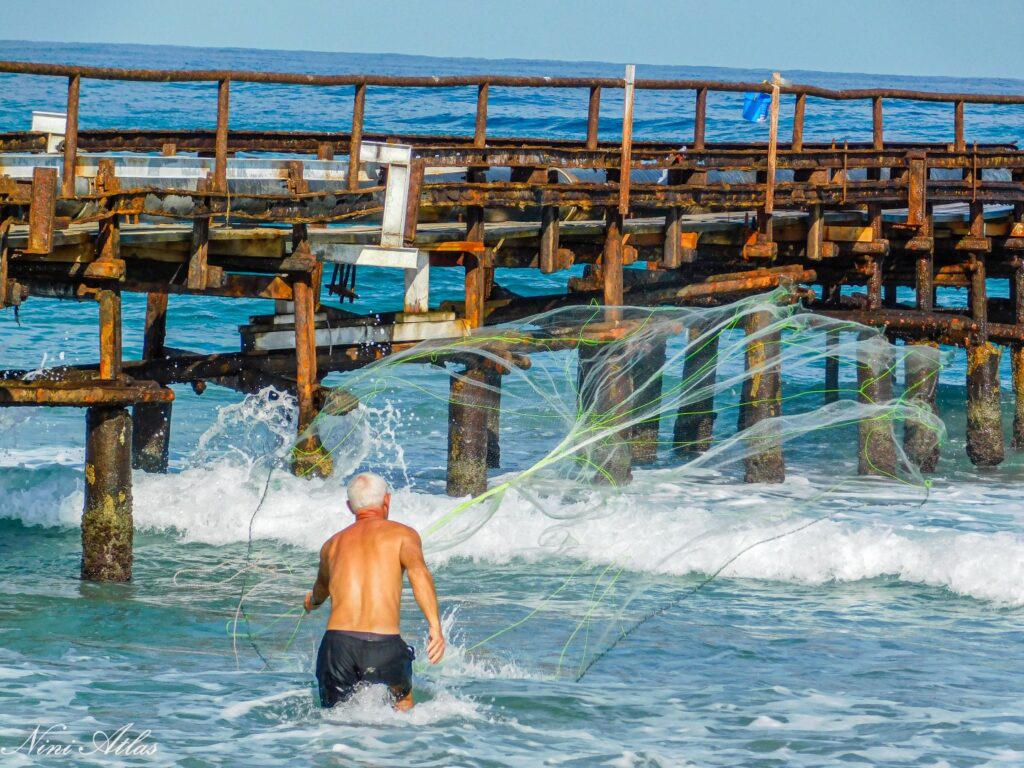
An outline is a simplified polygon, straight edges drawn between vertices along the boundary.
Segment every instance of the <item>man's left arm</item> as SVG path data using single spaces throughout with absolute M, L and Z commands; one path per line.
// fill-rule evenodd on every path
M 321 549 L 319 566 L 317 578 L 312 590 L 308 592 L 305 598 L 304 603 L 305 610 L 309 612 L 319 607 L 325 602 L 330 595 L 329 588 L 329 579 L 330 575 L 329 566 L 327 560 L 327 553 L 328 547 L 326 543 Z

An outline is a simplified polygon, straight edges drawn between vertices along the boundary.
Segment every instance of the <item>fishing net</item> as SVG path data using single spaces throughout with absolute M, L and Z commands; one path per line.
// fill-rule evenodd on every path
M 920 504 L 930 487 L 916 463 L 943 440 L 945 430 L 930 401 L 943 359 L 933 345 L 894 345 L 875 330 L 803 311 L 792 290 L 786 288 L 724 306 L 689 308 L 567 307 L 456 339 L 426 342 L 344 376 L 311 429 L 329 454 L 340 482 L 358 470 L 382 473 L 394 488 L 441 497 L 446 489 L 460 494 L 419 525 L 429 561 L 451 563 L 480 556 L 480 541 L 488 538 L 492 558 L 507 542 L 506 556 L 541 564 L 516 620 L 499 628 L 474 621 L 472 600 L 461 608 L 463 654 L 506 657 L 526 641 L 549 674 L 579 678 L 629 637 L 718 578 L 742 578 L 745 563 L 793 545 L 805 531 L 879 503 Z M 643 550 L 628 546 L 633 531 L 659 525 L 665 531 Z M 445 473 L 449 436 L 459 442 L 463 458 L 453 477 Z M 491 465 L 486 490 L 477 483 L 482 459 Z M 893 386 L 902 370 L 913 371 L 909 386 Z M 745 481 L 755 480 L 748 497 L 734 490 Z M 653 498 L 660 504 L 658 517 L 646 512 Z M 830 361 L 842 374 L 827 376 Z

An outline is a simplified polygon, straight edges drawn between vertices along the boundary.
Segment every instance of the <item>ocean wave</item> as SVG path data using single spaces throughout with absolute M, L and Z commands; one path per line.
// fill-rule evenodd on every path
M 404 489 L 394 492 L 391 518 L 421 530 L 429 560 L 438 567 L 459 559 L 485 563 L 533 562 L 562 558 L 660 575 L 711 574 L 753 544 L 723 571 L 722 577 L 814 584 L 857 581 L 885 577 L 946 589 L 959 595 L 1015 606 L 1024 605 L 1024 536 L 1017 530 L 976 530 L 988 507 L 998 513 L 1012 493 L 1010 486 L 979 483 L 965 501 L 962 484 L 922 505 L 901 505 L 854 490 L 815 500 L 813 482 L 795 476 L 783 486 L 667 482 L 662 471 L 639 471 L 634 492 L 609 499 L 597 491 L 570 498 L 509 490 L 493 512 L 470 508 L 471 525 L 459 519 L 449 525 L 464 532 L 451 537 L 445 526 L 435 535 L 425 533 L 457 505 L 442 495 Z M 329 535 L 350 523 L 341 479 L 300 480 L 279 469 L 270 477 L 238 463 L 225 462 L 166 475 L 134 474 L 134 519 L 138 530 L 169 533 L 186 542 L 227 545 L 248 541 L 251 528 L 254 539 L 277 541 L 315 551 Z M 41 526 L 77 526 L 81 520 L 82 489 L 63 482 L 28 485 L 8 498 L 0 517 Z M 828 513 L 808 528 L 790 533 Z M 952 499 L 959 512 L 946 509 Z

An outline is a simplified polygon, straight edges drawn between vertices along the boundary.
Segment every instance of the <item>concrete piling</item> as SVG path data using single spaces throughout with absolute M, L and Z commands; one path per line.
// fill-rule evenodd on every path
M 651 414 L 633 427 L 632 444 L 632 460 L 635 465 L 649 465 L 656 462 L 659 442 L 660 420 L 660 404 L 663 388 L 663 377 L 662 372 L 666 358 L 666 343 L 664 339 L 654 339 L 649 342 L 637 345 L 637 361 L 632 368 L 633 390 L 637 393 L 633 400 L 636 411 L 646 411 Z
M 974 464 L 981 467 L 991 467 L 1000 464 L 1005 459 L 1001 420 L 1001 400 L 999 382 L 999 369 L 1001 349 L 993 344 L 985 342 L 967 347 L 967 391 L 966 422 L 967 454 Z
M 585 415 L 589 429 L 607 430 L 624 417 L 633 392 L 633 379 L 624 361 L 613 355 L 608 355 L 605 348 L 580 346 L 578 352 L 579 367 L 578 376 L 578 388 L 581 410 Z M 611 432 L 600 441 L 587 449 L 590 462 L 596 471 L 592 481 L 598 484 L 622 485 L 632 481 L 632 449 L 630 443 L 634 431 L 629 427 Z
M 989 342 L 987 334 L 987 294 L 985 257 L 983 253 L 972 253 L 969 267 L 970 277 L 969 300 L 971 314 L 977 329 L 967 343 L 967 361 L 966 448 L 969 458 L 976 466 L 987 467 L 998 466 L 1005 458 L 1001 419 L 1001 393 L 999 379 L 1001 348 Z M 972 203 L 972 233 L 983 234 L 984 229 L 981 203 Z
M 859 336 L 858 353 L 858 401 L 869 404 L 881 404 L 892 400 L 892 362 L 887 346 L 880 343 L 875 333 L 864 333 Z M 878 417 L 862 418 L 858 423 L 858 472 L 862 475 L 878 475 L 887 476 L 895 473 L 897 461 L 897 453 L 891 420 L 885 413 Z
M 749 374 L 743 383 L 738 424 L 740 430 L 750 429 L 762 421 L 781 415 L 781 369 L 777 361 L 781 336 L 780 332 L 763 333 L 773 320 L 769 312 L 755 312 L 747 317 L 746 332 L 751 339 L 746 346 L 746 367 Z M 779 483 L 785 480 L 785 466 L 782 442 L 777 425 L 769 424 L 758 435 L 748 437 L 747 452 L 744 461 L 746 482 Z
M 131 418 L 127 409 L 116 407 L 89 407 L 86 415 L 85 501 L 81 527 L 83 547 L 81 569 L 82 579 L 94 581 L 126 582 L 132 578 L 133 547 L 133 528 L 131 470 Z
M 490 412 L 499 408 L 498 394 L 488 382 L 492 374 L 482 365 L 467 366 L 463 372 L 450 375 L 449 395 L 447 477 L 446 492 L 451 497 L 476 496 L 486 491 L 489 444 L 488 417 Z
M 674 426 L 673 445 L 677 454 L 697 454 L 705 452 L 711 447 L 713 430 L 716 414 L 714 407 L 714 387 L 716 379 L 719 338 L 717 333 L 701 342 L 703 330 L 696 326 L 689 329 L 689 347 L 685 356 L 683 373 L 684 389 L 688 391 L 702 390 L 706 392 L 700 398 L 680 404 Z
M 939 369 L 939 346 L 936 342 L 920 341 L 911 345 L 904 363 L 905 370 L 904 391 L 907 400 L 933 413 L 937 413 L 936 398 Z M 903 447 L 908 460 L 921 471 L 927 473 L 935 471 L 940 455 L 939 440 L 935 430 L 922 421 L 909 417 L 904 423 Z

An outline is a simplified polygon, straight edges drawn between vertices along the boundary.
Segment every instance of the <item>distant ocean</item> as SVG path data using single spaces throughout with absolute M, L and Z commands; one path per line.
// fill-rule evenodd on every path
M 243 397 L 212 385 L 202 396 L 176 385 L 170 475 L 135 475 L 136 577 L 130 586 L 93 585 L 78 581 L 84 421 L 81 411 L 0 409 L 0 745 L 4 766 L 62 764 L 15 750 L 41 724 L 55 742 L 90 742 L 95 731 L 149 731 L 156 755 L 68 757 L 83 765 L 190 765 L 963 766 L 1024 764 L 1024 461 L 1013 451 L 997 471 L 977 472 L 964 457 L 964 361 L 956 354 L 940 377 L 939 402 L 950 436 L 926 499 L 885 484 L 868 498 L 843 498 L 840 514 L 804 533 L 752 552 L 689 601 L 675 599 L 752 539 L 772 532 L 780 513 L 804 505 L 811 489 L 856 466 L 852 433 L 790 449 L 788 482 L 776 488 L 746 486 L 723 473 L 703 483 L 680 479 L 666 466 L 640 471 L 618 514 L 556 524 L 543 505 L 586 506 L 587 500 L 508 494 L 489 523 L 453 549 L 428 548 L 451 637 L 450 659 L 417 678 L 422 702 L 410 716 L 395 715 L 372 693 L 327 716 L 313 706 L 312 668 L 324 614 L 299 621 L 295 609 L 313 578 L 318 545 L 344 523 L 342 477 L 305 482 L 277 472 L 254 519 L 267 476 L 263 459 L 293 433 L 288 398 Z M 621 76 L 622 65 L 249 50 L 2 42 L 0 58 L 119 67 L 241 69 L 333 73 Z M 386 415 L 393 430 L 370 436 L 357 465 L 382 469 L 395 486 L 394 516 L 423 530 L 453 505 L 443 493 L 443 412 L 428 398 L 400 402 Z M 216 96 L 214 84 L 82 82 L 82 128 L 214 128 Z M 96 306 L 31 299 L 19 311 L 0 311 L 0 361 L 4 367 L 41 367 L 96 359 Z M 621 568 L 621 594 L 637 594 L 626 620 L 671 604 L 601 661 L 580 683 L 554 675 L 566 617 L 575 616 L 610 567 Z M 352 90 L 236 83 L 231 90 L 233 129 L 349 130 Z M 473 131 L 475 89 L 423 90 L 410 94 L 370 87 L 366 130 L 449 133 Z M 490 134 L 580 137 L 585 133 L 586 91 L 494 89 L 491 93 Z M 172 296 L 167 345 L 208 351 L 238 349 L 237 325 L 272 309 L 271 303 Z M 909 77 L 790 71 L 789 80 L 835 88 L 873 87 L 1024 94 L 1024 81 Z M 0 129 L 27 130 L 32 110 L 63 111 L 67 83 L 60 79 L 0 75 Z M 693 133 L 693 93 L 639 92 L 634 136 L 688 144 Z M 869 141 L 870 104 L 808 100 L 805 140 Z M 886 102 L 886 138 L 952 141 L 951 105 Z M 967 141 L 1018 142 L 1024 129 L 1024 108 L 967 106 Z M 708 111 L 708 141 L 764 139 L 767 129 L 740 119 L 741 94 L 712 94 Z M 769 71 L 637 65 L 639 77 L 760 81 Z M 383 270 L 361 277 L 356 311 L 394 309 L 398 280 Z M 140 355 L 145 299 L 125 298 L 125 355 Z M 497 281 L 521 291 L 548 292 L 564 286 L 565 277 L 502 272 Z M 614 140 L 621 126 L 621 96 L 607 92 L 602 105 L 602 135 Z M 420 647 L 425 628 L 410 598 L 404 617 L 407 638 Z M 458 296 L 458 275 L 434 275 L 433 300 Z M 511 439 L 503 473 L 523 469 L 524 451 Z M 675 546 L 698 538 L 702 545 L 686 557 L 664 561 Z M 577 572 L 587 575 L 586 592 L 555 591 Z M 1005 423 L 1012 405 L 1008 359 L 1003 362 Z M 963 303 L 964 294 L 945 289 L 939 303 Z M 785 100 L 781 131 L 790 130 L 791 101 Z M 254 586 L 242 615 L 238 596 Z

